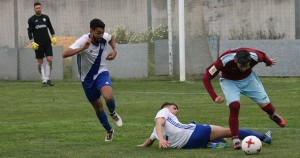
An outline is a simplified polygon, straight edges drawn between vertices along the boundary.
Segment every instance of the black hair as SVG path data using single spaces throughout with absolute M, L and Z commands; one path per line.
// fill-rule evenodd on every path
M 244 65 L 250 62 L 251 60 L 250 53 L 246 50 L 240 50 L 236 53 L 235 58 L 237 62 L 238 63 L 242 65 Z
M 161 109 L 162 109 L 169 105 L 173 105 L 176 106 L 177 110 L 178 108 L 178 106 L 174 103 L 166 102 L 161 105 Z
M 90 21 L 90 29 L 94 30 L 99 27 L 103 29 L 105 29 L 105 24 L 99 19 L 94 19 Z
M 42 5 L 41 4 L 40 2 L 35 2 L 34 5 L 34 7 L 38 5 Z

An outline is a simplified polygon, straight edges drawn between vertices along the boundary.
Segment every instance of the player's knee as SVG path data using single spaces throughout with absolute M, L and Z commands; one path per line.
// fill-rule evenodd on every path
M 103 96 L 106 102 L 112 102 L 113 100 L 113 99 L 112 95 L 105 95 L 107 96 Z
M 240 109 L 240 103 L 237 101 L 233 101 L 235 102 L 230 103 L 229 108 L 230 106 L 230 110 L 232 110 L 236 111 Z
M 43 61 L 37 61 L 38 66 L 42 66 L 43 65 Z
M 230 128 L 226 128 L 224 132 L 224 134 L 225 132 L 227 136 L 231 136 L 231 132 Z
M 266 103 L 258 103 L 258 105 L 262 108 L 267 106 L 272 103 L 270 102 Z
M 50 65 L 52 65 L 52 61 L 50 61 L 46 62 Z
M 91 103 L 93 106 L 95 111 L 98 112 L 102 112 L 103 110 L 103 105 L 100 103 L 96 101 L 96 102 Z

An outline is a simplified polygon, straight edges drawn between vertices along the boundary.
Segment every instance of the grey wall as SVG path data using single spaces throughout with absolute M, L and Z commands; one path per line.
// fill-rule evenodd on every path
M 255 70 L 259 76 L 300 76 L 300 67 L 298 59 L 300 55 L 300 40 L 220 40 L 220 42 L 213 42 L 212 39 L 209 43 L 211 48 L 210 50 L 211 54 L 206 56 L 202 56 L 206 53 L 197 54 L 193 51 L 201 50 L 199 43 L 200 42 L 187 45 L 186 53 L 191 53 L 195 55 L 191 57 L 186 56 L 187 60 L 186 61 L 187 68 L 190 65 L 195 67 L 195 70 L 201 69 L 201 74 L 203 74 L 207 66 L 211 64 L 216 60 L 217 56 L 221 54 L 225 51 L 233 48 L 242 47 L 249 47 L 257 49 L 263 51 L 271 58 L 277 58 L 277 64 L 271 67 L 265 67 L 265 64 L 261 63 L 254 67 L 254 71 Z M 169 71 L 168 60 L 168 48 L 167 41 L 157 41 L 155 49 L 155 75 L 168 75 Z M 173 51 L 174 55 L 173 59 L 174 63 L 174 73 L 177 74 L 179 73 L 179 69 L 178 48 L 177 41 L 175 41 L 173 47 Z M 195 39 L 194 42 L 198 42 Z
M 106 30 L 108 31 L 119 25 L 125 26 L 137 32 L 146 31 L 147 29 L 147 1 L 143 0 L 112 0 L 114 1 L 101 0 L 41 0 L 42 8 L 42 13 L 49 16 L 57 36 L 76 36 L 78 37 L 85 33 L 89 33 L 89 24 L 90 20 L 97 18 L 101 19 L 106 25 Z M 0 0 L 0 15 L 9 15 L 0 18 L 0 35 L 7 36 L 8 41 L 0 37 L 0 47 L 7 44 L 9 47 L 13 47 L 14 41 L 13 35 L 14 29 L 10 27 L 14 25 L 14 18 L 18 18 L 18 26 L 19 30 L 18 32 L 20 44 L 21 46 L 28 43 L 29 41 L 27 33 L 27 21 L 34 14 L 33 5 L 36 0 L 17 0 L 18 6 L 13 6 L 15 5 L 13 0 Z M 19 13 L 18 17 L 14 17 L 13 11 L 15 7 L 17 7 Z M 5 3 L 2 1 L 8 1 Z
M 300 66 L 299 62 L 300 52 L 299 53 L 300 47 L 300 40 L 239 40 L 221 40 L 220 45 L 220 52 L 224 52 L 225 51 L 232 48 L 243 47 L 249 47 L 254 48 L 260 50 L 264 52 L 271 58 L 277 58 L 277 64 L 271 67 L 265 67 L 265 64 L 261 63 L 256 66 L 255 66 L 254 70 L 256 71 L 259 76 L 300 76 Z
M 0 48 L 0 80 L 41 80 L 40 76 L 38 72 L 37 64 L 37 60 L 35 58 L 35 54 L 33 49 L 29 48 L 25 48 L 15 49 L 6 47 L 4 48 Z M 53 66 L 52 70 L 51 79 L 63 79 L 63 61 L 61 55 L 62 57 L 62 47 L 60 46 L 56 46 L 54 47 L 53 48 Z M 46 59 L 45 58 L 44 61 L 44 65 L 46 61 Z
M 295 5 L 294 0 L 187 0 L 185 2 L 185 14 L 186 38 L 203 36 L 207 35 L 218 35 L 223 39 L 228 39 L 232 31 L 244 28 L 254 32 L 261 29 L 267 31 L 270 27 L 270 20 L 274 24 L 274 28 L 277 33 L 285 33 L 287 39 L 295 39 Z M 89 21 L 93 18 L 100 18 L 105 22 L 107 31 L 119 25 L 124 26 L 135 32 L 141 32 L 146 31 L 148 26 L 147 15 L 147 0 L 84 0 L 41 0 L 42 6 L 42 13 L 49 15 L 57 36 L 80 36 L 89 31 Z M 18 28 L 19 44 L 22 46 L 29 43 L 27 32 L 27 20 L 34 14 L 33 7 L 33 3 L 37 0 L 16 0 L 18 6 L 15 5 L 13 0 L 1 0 L 0 11 L 1 18 L 0 21 L 0 37 L 7 37 L 5 38 L 0 38 L 0 47 L 7 46 L 14 47 L 14 25 L 14 18 L 17 18 L 18 24 Z M 151 0 L 152 4 L 152 23 L 154 28 L 162 24 L 167 24 L 167 2 L 162 0 Z M 173 28 L 174 36 L 177 36 L 178 28 L 178 1 L 172 1 L 173 23 Z M 14 9 L 18 9 L 18 16 L 14 16 Z
M 298 59 L 300 54 L 299 52 L 300 48 L 300 40 L 240 40 L 220 40 L 220 54 L 229 49 L 239 47 L 250 47 L 258 49 L 265 52 L 270 58 L 277 58 L 277 64 L 271 67 L 266 68 L 264 64 L 261 63 L 256 66 L 254 70 L 258 73 L 259 76 L 300 76 L 300 68 Z M 108 68 L 112 77 L 119 78 L 143 78 L 148 76 L 148 44 L 125 44 L 123 45 L 118 45 L 118 54 L 115 60 L 110 62 Z M 29 48 L 20 48 L 18 53 L 16 49 L 6 48 L 0 48 L 0 80 L 14 80 L 18 79 L 23 80 L 41 80 L 37 69 L 37 64 L 33 50 Z M 155 75 L 168 75 L 169 70 L 168 63 L 168 50 L 167 41 L 157 41 L 155 50 Z M 63 79 L 63 60 L 61 57 L 62 47 L 53 47 L 54 55 L 52 79 Z M 195 67 L 204 71 L 207 66 L 213 62 L 209 56 L 199 59 L 196 54 L 195 61 L 191 62 Z M 178 54 L 178 42 L 175 41 L 173 46 L 174 54 L 173 60 L 174 62 L 174 73 L 178 74 L 179 63 Z M 74 56 L 72 60 L 73 78 L 78 79 L 77 72 L 76 56 Z M 195 44 L 187 45 L 189 49 L 198 51 L 200 45 Z M 211 55 L 216 59 L 218 51 L 211 51 Z M 210 42 L 210 44 L 217 44 L 216 42 Z M 204 65 L 202 60 L 207 60 Z M 200 62 L 203 66 L 198 66 Z M 217 46 L 210 46 L 216 48 L 216 47 Z
M 169 75 L 169 56 L 168 45 L 168 41 L 166 40 L 159 40 L 155 41 L 155 75 Z M 178 40 L 174 40 L 172 48 L 173 50 L 173 70 L 174 74 L 178 74 L 179 72 L 179 51 Z
M 0 48 L 0 80 L 17 80 L 18 62 L 18 56 L 17 49 L 15 49 L 6 47 L 4 48 Z
M 12 48 L 15 46 L 14 31 L 16 25 L 14 25 L 14 1 L 12 0 L 0 0 L 0 16 L 1 14 L 0 23 L 0 47 L 2 47 L 7 46 Z
M 258 30 L 266 31 L 266 35 L 272 27 L 276 33 L 285 34 L 285 39 L 295 39 L 295 0 L 204 0 L 204 15 L 206 28 L 209 35 L 219 35 L 222 39 L 227 40 L 232 35 L 233 31 L 237 31 L 241 32 L 243 28 L 243 33 L 249 33 L 255 35 Z
M 116 58 L 108 63 L 108 69 L 110 73 L 110 76 L 116 78 L 144 78 L 148 76 L 148 44 L 144 43 L 139 43 L 141 44 L 119 44 L 118 47 L 118 53 Z M 78 79 L 77 59 L 76 55 L 72 57 L 72 71 L 73 77 L 74 79 Z M 109 45 L 107 51 L 110 52 L 111 50 L 110 46 Z
M 41 78 L 38 71 L 37 61 L 35 58 L 35 54 L 33 49 L 29 48 L 21 48 L 20 50 L 19 48 L 18 58 L 19 62 L 18 67 L 18 79 L 21 80 L 41 80 Z M 57 46 L 53 47 L 53 59 L 52 68 L 51 79 L 63 79 L 63 66 L 62 51 L 62 47 L 60 46 Z M 44 59 L 44 64 L 46 63 L 46 59 Z
M 206 39 L 200 38 L 202 39 L 186 39 L 185 46 L 186 46 L 185 51 L 185 56 L 186 74 L 189 75 L 194 75 L 201 74 L 205 73 L 205 68 L 211 64 L 213 60 L 212 59 L 211 55 L 209 52 L 208 43 Z M 155 42 L 155 74 L 158 75 L 168 75 L 169 73 L 169 60 L 168 41 L 166 40 L 159 40 Z M 178 39 L 173 41 L 173 70 L 174 74 L 179 74 L 179 43 Z
M 112 77 L 119 78 L 144 78 L 148 77 L 148 44 L 144 43 L 140 43 L 138 44 L 130 44 L 118 45 L 118 52 L 117 56 L 114 60 L 109 63 L 108 68 L 109 71 Z M 108 50 L 109 51 L 111 51 L 110 46 Z

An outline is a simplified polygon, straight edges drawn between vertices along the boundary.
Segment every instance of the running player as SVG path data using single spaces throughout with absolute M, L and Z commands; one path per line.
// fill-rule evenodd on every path
M 187 124 L 183 124 L 179 121 L 177 117 L 178 111 L 178 106 L 174 103 L 165 102 L 167 103 L 162 104 L 161 109 L 156 115 L 155 119 L 156 123 L 154 130 L 150 137 L 142 144 L 137 146 L 143 147 L 147 147 L 152 145 L 155 140 L 159 140 L 159 148 L 183 148 L 187 149 L 198 148 L 206 148 L 209 142 L 217 140 L 224 138 L 230 137 L 231 135 L 229 128 L 224 128 L 220 126 L 212 125 L 197 124 L 193 123 Z M 250 135 L 253 135 L 257 137 L 261 140 L 268 144 L 272 143 L 271 142 L 271 131 L 267 131 L 265 134 L 261 134 L 248 130 L 239 129 L 239 135 L 241 139 L 242 139 Z
M 100 99 L 101 94 L 106 102 L 109 111 L 111 116 L 115 122 L 117 126 L 122 126 L 122 122 L 121 118 L 115 111 L 115 101 L 112 94 L 112 85 L 107 67 L 108 61 L 115 59 L 117 53 L 117 49 L 116 45 L 115 38 L 109 34 L 105 32 L 105 24 L 101 20 L 97 19 L 93 19 L 90 23 L 90 33 L 85 34 L 78 39 L 68 48 L 62 53 L 64 58 L 72 56 L 77 54 L 78 73 L 82 83 L 83 88 L 85 92 L 86 96 L 89 101 L 93 106 L 97 116 L 102 126 L 107 130 L 107 134 L 104 141 L 110 141 L 113 139 L 113 135 L 114 131 L 108 121 L 107 116 L 103 108 L 103 105 Z M 106 50 L 107 43 L 112 47 L 113 51 L 109 53 Z
M 52 71 L 52 65 L 53 55 L 51 42 L 53 43 L 52 44 L 56 45 L 57 41 L 55 37 L 55 33 L 49 18 L 47 15 L 41 13 L 42 11 L 41 3 L 37 2 L 35 4 L 34 2 L 34 7 L 35 15 L 29 18 L 28 23 L 28 36 L 32 44 L 32 48 L 35 50 L 35 54 L 38 64 L 38 70 L 41 76 L 42 82 L 42 86 L 45 87 L 48 85 L 50 86 L 54 86 L 50 79 L 51 69 Z M 45 68 L 43 66 L 43 59 L 46 55 L 46 57 L 47 62 Z M 48 30 L 48 28 L 50 32 L 52 37 L 50 41 Z
M 229 119 L 229 125 L 231 132 L 232 138 L 235 145 L 234 149 L 238 150 L 241 149 L 241 143 L 239 137 L 239 123 L 238 118 L 240 107 L 240 95 L 242 94 L 249 97 L 259 105 L 261 109 L 265 111 L 273 121 L 281 127 L 285 127 L 285 122 L 282 117 L 275 113 L 275 108 L 271 102 L 261 82 L 256 74 L 252 69 L 254 66 L 260 62 L 264 62 L 267 66 L 271 66 L 276 63 L 276 59 L 271 59 L 264 53 L 258 50 L 250 48 L 235 48 L 237 49 L 232 49 L 225 52 L 211 65 L 206 69 L 206 73 L 202 79 L 204 86 L 214 102 L 220 104 L 224 102 L 224 98 L 216 94 L 212 86 L 211 81 L 221 70 L 222 74 L 220 80 L 220 84 L 230 110 Z

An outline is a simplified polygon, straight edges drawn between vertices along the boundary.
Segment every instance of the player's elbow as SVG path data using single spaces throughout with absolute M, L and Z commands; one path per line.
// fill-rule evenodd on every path
M 205 83 L 210 81 L 210 77 L 206 74 L 204 74 L 202 78 L 202 82 Z
M 72 50 L 69 48 L 67 48 L 67 49 L 63 51 L 62 56 L 64 58 L 66 58 L 72 56 L 71 53 L 72 55 Z

